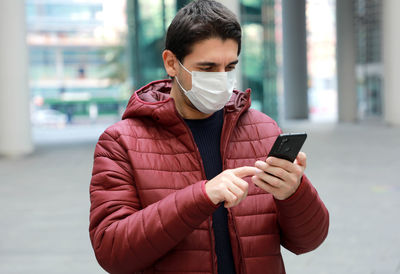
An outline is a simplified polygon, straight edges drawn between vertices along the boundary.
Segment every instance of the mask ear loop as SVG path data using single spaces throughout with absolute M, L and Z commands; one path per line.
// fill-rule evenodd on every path
M 184 89 L 179 80 L 177 76 L 175 76 L 177 82 L 179 86 L 184 92 L 186 94 L 188 91 Z
M 179 86 L 184 92 L 186 94 L 188 91 L 185 89 L 184 89 L 179 80 L 177 76 L 175 76 L 176 79 Z M 177 59 L 181 67 L 191 75 L 192 75 L 192 72 L 191 72 L 184 66 L 183 65 L 178 59 Z
M 184 65 L 183 67 L 183 64 L 178 60 L 179 63 L 182 68 L 190 74 L 192 75 L 192 72 L 188 70 Z

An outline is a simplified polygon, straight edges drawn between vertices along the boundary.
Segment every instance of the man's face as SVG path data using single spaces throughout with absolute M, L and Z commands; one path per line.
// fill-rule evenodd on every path
M 236 41 L 232 39 L 223 40 L 219 38 L 212 38 L 198 42 L 192 46 L 192 52 L 185 57 L 182 63 L 185 68 L 190 71 L 215 72 L 224 72 L 233 70 L 238 62 L 238 45 Z M 191 74 L 189 73 L 176 62 L 175 67 L 179 81 L 185 90 L 191 90 L 192 86 L 192 81 Z M 179 96 L 182 96 L 182 100 L 187 107 L 196 111 L 198 111 L 184 94 L 182 90 Z M 176 86 L 177 90 L 181 88 Z
M 233 70 L 238 62 L 238 58 L 237 54 L 238 50 L 238 45 L 236 41 L 232 39 L 223 40 L 219 38 L 209 38 L 211 39 L 203 40 L 193 45 L 191 53 L 186 56 L 185 57 L 182 63 L 189 71 L 219 72 L 229 71 Z M 178 79 L 182 82 L 185 89 L 190 90 L 191 88 L 191 75 L 179 66 L 177 69 L 178 73 Z

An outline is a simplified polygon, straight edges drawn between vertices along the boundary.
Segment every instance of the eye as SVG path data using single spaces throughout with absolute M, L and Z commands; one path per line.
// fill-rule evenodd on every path
M 212 67 L 200 67 L 200 71 L 211 71 L 212 69 Z
M 235 69 L 235 66 L 228 66 L 226 69 L 226 71 L 231 71 Z

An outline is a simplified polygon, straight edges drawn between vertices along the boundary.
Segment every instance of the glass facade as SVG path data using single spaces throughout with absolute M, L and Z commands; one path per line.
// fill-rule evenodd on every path
M 359 107 L 359 119 L 376 116 L 379 117 L 382 115 L 382 84 L 383 82 L 381 49 L 382 33 L 381 29 L 382 23 L 382 1 L 378 0 L 354 0 L 356 43 L 357 65 L 357 88 Z
M 27 41 L 29 46 L 30 65 L 29 70 L 33 109 L 51 108 L 75 115 L 90 116 L 90 109 L 97 108 L 91 113 L 119 115 L 133 91 L 154 80 L 167 78 L 161 55 L 164 48 L 166 30 L 178 10 L 191 0 L 82 0 L 78 1 L 56 0 L 26 0 Z M 282 88 L 279 84 L 281 56 L 280 52 L 281 36 L 280 19 L 281 5 L 280 0 L 236 0 L 239 7 L 239 16 L 243 30 L 242 49 L 240 58 L 241 88 L 252 88 L 252 107 L 260 110 L 278 120 L 278 100 L 281 96 Z M 352 0 L 354 5 L 354 20 L 356 35 L 357 71 L 357 83 L 359 118 L 382 115 L 382 67 L 381 48 L 382 2 L 378 0 Z M 308 29 L 309 59 L 327 47 L 319 44 L 313 49 L 310 40 L 310 31 Z M 317 84 L 331 87 L 331 82 L 327 81 L 320 82 L 310 77 L 310 87 Z M 309 1 L 307 17 L 311 15 L 310 10 L 311 4 L 321 9 L 321 1 Z M 334 1 L 328 0 L 329 7 L 334 6 Z M 314 70 L 322 72 L 320 68 Z
M 26 0 L 26 7 L 30 64 L 30 87 L 34 109 L 52 108 L 77 117 L 90 116 L 90 113 L 119 115 L 133 91 L 154 80 L 167 78 L 161 55 L 164 48 L 166 30 L 178 10 L 191 0 L 82 0 L 78 1 L 56 0 Z M 277 119 L 277 106 L 276 85 L 277 69 L 275 57 L 275 0 L 238 0 L 243 34 L 241 58 L 242 86 L 252 88 L 252 106 Z
M 36 112 L 48 108 L 57 110 L 68 115 L 70 123 L 73 117 L 89 116 L 90 110 L 97 115 L 108 114 L 118 114 L 121 105 L 126 103 L 128 95 L 124 88 L 126 65 L 124 65 L 126 25 L 125 14 L 125 0 L 110 1 L 100 0 L 84 0 L 78 1 L 56 0 L 28 0 L 25 2 L 27 27 L 27 39 L 29 50 L 29 57 L 30 89 L 32 97 L 32 111 Z
M 261 1 L 255 0 L 240 0 L 241 12 L 240 16 L 243 32 L 243 39 L 242 37 L 243 49 L 241 58 L 242 66 L 242 71 L 243 77 L 242 82 L 244 88 L 250 87 L 252 90 L 252 103 L 253 107 L 260 110 L 275 119 L 278 119 L 277 85 L 276 45 L 275 36 L 275 0 L 265 0 Z
M 271 0 L 241 0 L 240 5 L 240 15 L 243 32 L 241 59 L 242 82 L 244 88 L 252 87 L 252 101 L 253 107 L 261 110 L 272 117 L 277 118 L 276 76 L 277 72 L 275 56 L 275 19 L 274 15 L 275 1 Z M 162 61 L 161 54 L 164 48 L 165 34 L 168 26 L 178 10 L 190 1 L 186 0 L 154 0 L 150 1 L 142 0 L 128 0 L 127 6 L 128 24 L 129 32 L 128 37 L 129 43 L 130 79 L 135 90 L 151 81 L 167 77 Z
M 177 7 L 185 5 L 185 1 L 165 0 L 154 0 L 150 1 L 144 0 L 127 0 L 127 10 L 128 26 L 129 32 L 128 37 L 130 68 L 130 77 L 133 89 L 137 89 L 150 82 L 158 79 L 162 79 L 167 77 L 163 64 L 161 54 L 164 49 L 164 40 L 167 28 L 176 13 Z

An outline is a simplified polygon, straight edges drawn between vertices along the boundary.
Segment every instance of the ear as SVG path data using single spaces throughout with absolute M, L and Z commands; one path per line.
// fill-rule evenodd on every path
M 165 69 L 167 73 L 170 77 L 175 77 L 177 73 L 177 60 L 174 53 L 173 53 L 169 50 L 164 50 L 162 54 L 162 56 L 164 64 Z

